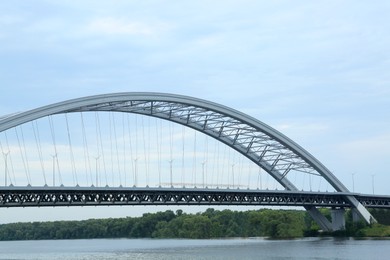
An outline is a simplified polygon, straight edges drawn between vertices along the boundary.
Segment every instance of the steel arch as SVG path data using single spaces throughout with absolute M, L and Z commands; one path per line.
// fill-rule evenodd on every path
M 184 125 L 208 135 L 222 142 L 241 153 L 263 169 L 288 190 L 294 191 L 298 189 L 288 180 L 287 175 L 291 170 L 322 176 L 337 192 L 349 192 L 347 188 L 318 160 L 306 150 L 283 134 L 260 121 L 250 116 L 231 108 L 213 102 L 191 97 L 173 94 L 138 92 L 128 92 L 99 95 L 79 98 L 48 105 L 28 111 L 0 118 L 0 132 L 27 122 L 51 115 L 64 113 L 94 111 L 111 111 L 133 113 L 156 117 Z M 355 207 L 360 215 L 369 223 L 373 221 L 372 216 L 354 196 L 346 196 L 347 200 Z M 314 208 L 306 208 L 313 216 L 319 214 Z M 324 218 L 322 228 L 328 228 Z

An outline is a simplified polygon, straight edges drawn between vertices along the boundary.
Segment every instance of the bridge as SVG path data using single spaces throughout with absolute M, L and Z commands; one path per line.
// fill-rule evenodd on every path
M 245 205 L 268 206 L 303 206 L 323 230 L 337 230 L 345 227 L 344 208 L 352 208 L 356 219 L 360 218 L 369 223 L 376 222 L 366 208 L 390 208 L 390 196 L 368 195 L 350 192 L 320 161 L 292 140 L 259 120 L 226 106 L 195 98 L 171 94 L 135 92 L 100 95 L 80 98 L 53 104 L 28 111 L 0 117 L 0 146 L 3 156 L 4 186 L 0 187 L 0 207 L 88 206 L 111 205 Z M 332 222 L 322 215 L 318 207 L 332 207 Z

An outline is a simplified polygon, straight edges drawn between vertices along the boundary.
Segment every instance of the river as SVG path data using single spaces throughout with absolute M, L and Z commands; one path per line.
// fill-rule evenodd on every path
M 29 241 L 0 241 L 0 259 L 57 259 L 61 260 L 74 259 L 82 259 L 86 260 L 93 259 L 180 259 L 257 259 L 333 259 L 344 260 L 368 259 L 372 260 L 379 259 L 389 259 L 390 253 L 390 240 L 360 240 L 340 238 L 310 238 L 290 240 L 270 240 L 259 238 L 251 239 L 225 239 L 203 240 L 175 239 L 102 239 L 80 240 L 51 240 Z

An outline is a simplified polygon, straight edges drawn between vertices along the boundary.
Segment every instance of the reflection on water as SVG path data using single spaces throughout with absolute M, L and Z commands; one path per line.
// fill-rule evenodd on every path
M 390 255 L 390 240 L 365 240 L 322 238 L 311 238 L 291 240 L 269 240 L 257 238 L 253 239 L 233 239 L 199 240 L 177 239 L 112 239 L 78 240 L 8 241 L 0 242 L 0 259 L 59 259 L 63 260 L 72 259 L 185 259 L 302 259 L 343 259 L 347 260 L 356 259 L 386 259 L 382 257 Z

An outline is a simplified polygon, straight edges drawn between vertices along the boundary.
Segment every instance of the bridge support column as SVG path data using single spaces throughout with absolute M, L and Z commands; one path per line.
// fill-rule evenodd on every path
M 323 231 L 327 231 L 328 232 L 332 231 L 332 224 L 317 208 L 313 206 L 306 206 L 305 208 L 311 217 L 313 218 Z
M 339 208 L 341 209 L 333 209 L 331 210 L 332 224 L 332 231 L 346 230 L 345 229 L 345 209 L 343 208 Z
M 313 206 L 314 207 L 305 207 L 308 212 L 312 218 L 313 218 L 323 231 L 330 232 L 334 231 L 343 230 L 345 229 L 345 209 L 341 208 L 342 209 L 333 209 L 331 210 L 331 214 L 332 222 L 329 221 L 317 208 Z
M 351 209 L 352 211 L 352 221 L 354 222 L 358 222 L 362 220 L 364 218 L 362 218 L 357 210 L 358 209 L 353 208 Z

